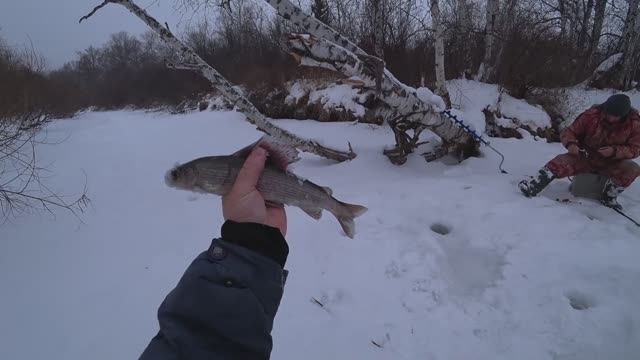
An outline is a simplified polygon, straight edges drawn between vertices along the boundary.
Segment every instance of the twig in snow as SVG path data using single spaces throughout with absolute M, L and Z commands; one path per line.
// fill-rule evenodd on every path
M 313 303 L 314 303 L 321 307 L 321 308 L 325 308 L 325 305 L 314 297 L 311 298 L 311 299 Z

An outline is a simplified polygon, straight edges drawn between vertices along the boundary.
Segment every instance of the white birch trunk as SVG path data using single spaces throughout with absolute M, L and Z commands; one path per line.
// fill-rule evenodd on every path
M 355 44 L 332 28 L 311 16 L 307 15 L 303 11 L 288 0 L 263 0 L 276 10 L 279 15 L 293 24 L 300 27 L 309 33 L 337 44 L 358 55 L 367 55 L 365 51 L 361 49 Z
M 384 59 L 384 11 L 385 7 L 384 0 L 372 0 L 372 5 L 374 13 L 374 29 L 373 33 L 374 37 L 374 55 L 381 59 Z
M 256 125 L 258 129 L 279 140 L 295 147 L 302 151 L 313 153 L 323 157 L 339 161 L 353 159 L 356 155 L 351 149 L 347 152 L 336 150 L 322 146 L 318 142 L 304 139 L 274 125 L 263 115 L 239 92 L 220 74 L 197 55 L 194 51 L 179 40 L 166 28 L 144 10 L 130 0 L 106 0 L 89 14 L 81 18 L 80 22 L 88 18 L 101 8 L 110 3 L 118 4 L 123 6 L 139 18 L 158 34 L 163 41 L 174 51 L 180 60 L 179 64 L 167 64 L 172 68 L 196 71 L 203 76 L 232 103 L 236 105 L 245 115 L 249 122 Z
M 499 6 L 499 0 L 487 0 L 485 16 L 486 17 L 484 41 L 485 41 L 483 59 L 479 67 L 476 79 L 478 80 L 487 82 L 491 80 L 493 73 L 491 64 L 492 64 L 495 40 L 495 33 L 497 29 Z
M 434 30 L 435 42 L 435 62 L 436 84 L 435 93 L 444 98 L 447 103 L 450 104 L 449 95 L 446 87 L 445 68 L 445 64 L 444 57 L 445 53 L 444 46 L 444 35 L 443 26 L 440 17 L 439 0 L 430 0 L 430 8 Z
M 468 0 L 457 0 L 456 4 L 458 16 L 462 24 L 460 38 L 463 44 L 470 44 L 474 28 L 470 5 Z M 471 73 L 472 59 L 471 46 L 464 46 L 463 51 L 463 57 L 465 68 L 464 72 L 466 76 Z

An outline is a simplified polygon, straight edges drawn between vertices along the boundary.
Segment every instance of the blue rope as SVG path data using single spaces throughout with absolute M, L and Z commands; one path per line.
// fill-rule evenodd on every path
M 440 113 L 447 115 L 446 116 L 449 118 L 464 131 L 470 135 L 477 141 L 481 143 L 491 149 L 498 154 L 502 158 L 498 167 L 502 173 L 507 174 L 507 172 L 502 168 L 505 158 L 503 154 L 491 145 L 491 143 L 482 137 L 482 136 L 472 129 L 460 119 L 455 115 L 450 112 L 450 110 L 445 110 Z

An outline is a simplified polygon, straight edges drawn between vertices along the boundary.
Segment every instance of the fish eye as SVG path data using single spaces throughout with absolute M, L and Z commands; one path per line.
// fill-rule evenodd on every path
M 175 168 L 174 170 L 172 170 L 170 174 L 172 181 L 177 181 L 178 177 L 178 172 Z

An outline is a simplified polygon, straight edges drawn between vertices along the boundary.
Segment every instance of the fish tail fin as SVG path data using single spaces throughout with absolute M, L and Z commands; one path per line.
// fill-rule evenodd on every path
M 368 209 L 365 207 L 360 205 L 350 204 L 338 201 L 338 211 L 334 212 L 334 216 L 336 217 L 342 228 L 344 232 L 349 238 L 353 238 L 355 234 L 355 227 L 354 218 L 358 217 L 365 213 Z

